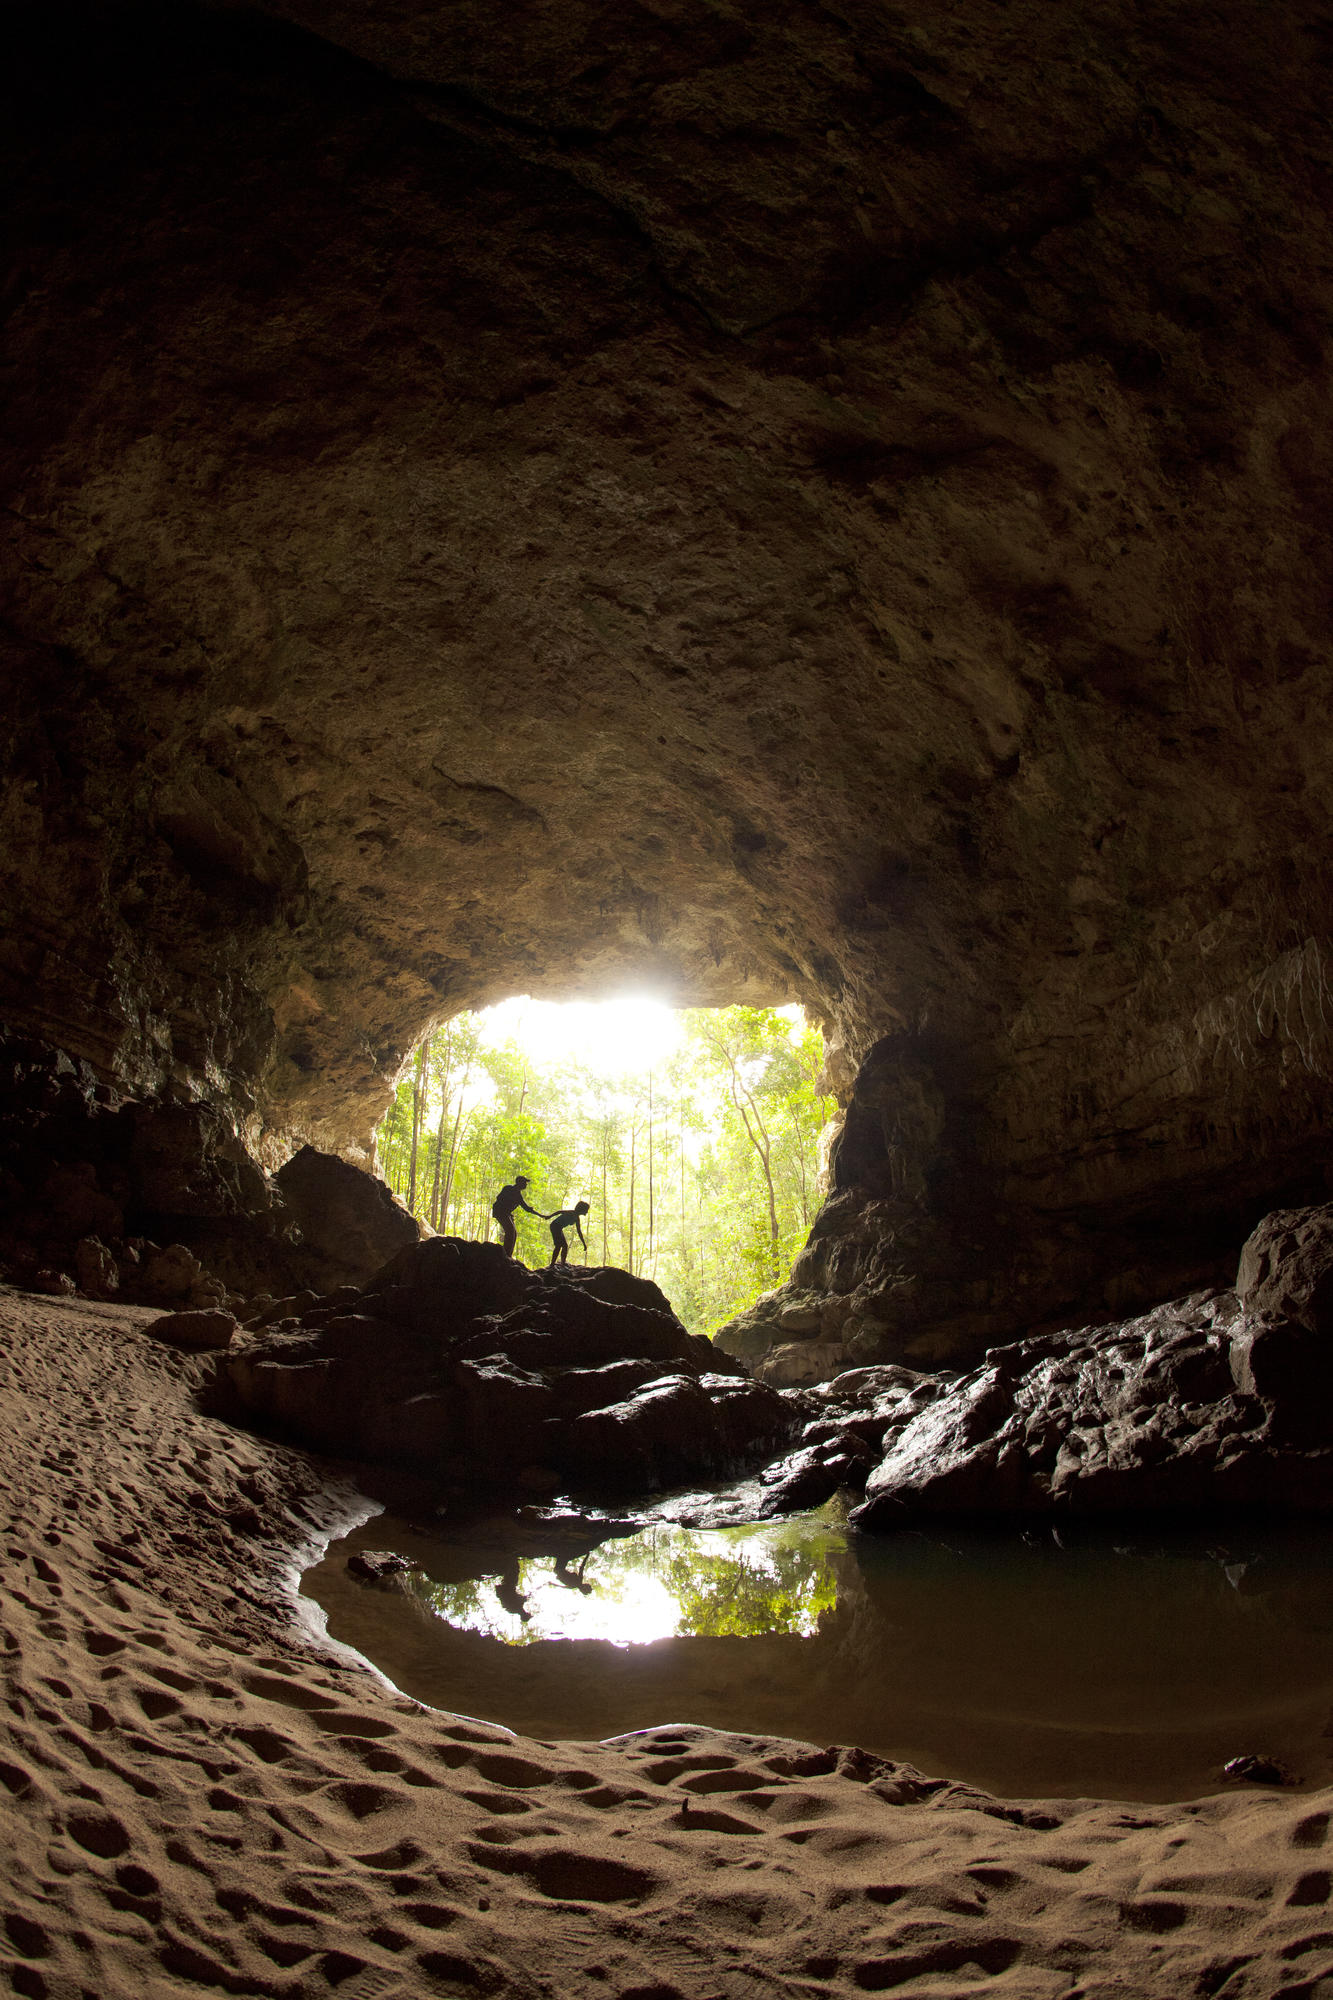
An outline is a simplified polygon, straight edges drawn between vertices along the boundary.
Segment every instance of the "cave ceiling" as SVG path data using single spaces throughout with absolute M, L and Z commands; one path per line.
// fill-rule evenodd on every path
M 412 1037 L 448 1011 L 523 990 L 565 997 L 645 981 L 686 1002 L 803 999 L 851 1064 L 884 1035 L 915 1037 L 993 1182 L 1050 1205 L 1171 1186 L 1209 1160 L 1272 1159 L 1323 1142 L 1330 458 L 1329 10 L 1317 5 L 787 4 L 315 5 L 10 8 L 12 104 L 0 140 L 13 197 L 5 348 L 6 680 L 11 692 L 0 998 L 6 1019 L 86 1056 L 127 1088 L 214 1096 L 271 1146 L 361 1144 Z

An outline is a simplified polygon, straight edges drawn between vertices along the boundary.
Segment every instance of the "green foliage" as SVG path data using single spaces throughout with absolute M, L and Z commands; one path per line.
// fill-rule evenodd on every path
M 478 1016 L 460 1015 L 439 1030 L 407 1067 L 377 1136 L 377 1156 L 388 1184 L 441 1233 L 499 1240 L 489 1212 L 496 1193 L 520 1171 L 529 1177 L 528 1201 L 546 1213 L 587 1198 L 588 1262 L 618 1264 L 659 1282 L 688 1326 L 710 1332 L 748 1301 L 784 1278 L 819 1205 L 817 1143 L 834 1103 L 816 1087 L 824 1052 L 819 1032 L 767 1009 L 734 1007 L 685 1013 L 685 1041 L 660 1072 L 605 1080 L 573 1062 L 539 1068 L 513 1045 L 487 1047 Z M 518 1256 L 530 1265 L 547 1262 L 551 1245 L 546 1223 L 518 1211 Z
M 824 1516 L 703 1533 L 663 1524 L 605 1544 L 564 1568 L 552 1558 L 476 1551 L 478 1574 L 439 1580 L 417 1571 L 407 1586 L 430 1611 L 457 1629 L 487 1633 L 526 1646 L 578 1628 L 585 1599 L 596 1623 L 622 1643 L 640 1641 L 644 1636 L 645 1583 L 661 1587 L 647 1597 L 648 1636 L 751 1637 L 777 1632 L 809 1636 L 836 1602 L 837 1574 L 834 1557 L 845 1546 L 840 1526 Z
M 833 1607 L 836 1597 L 836 1578 L 825 1559 L 817 1552 L 801 1546 L 768 1551 L 764 1560 L 748 1560 L 744 1554 L 706 1555 L 694 1552 L 669 1556 L 661 1571 L 662 1579 L 679 1603 L 678 1633 L 705 1637 L 751 1637 L 773 1632 L 809 1632 L 822 1612 Z

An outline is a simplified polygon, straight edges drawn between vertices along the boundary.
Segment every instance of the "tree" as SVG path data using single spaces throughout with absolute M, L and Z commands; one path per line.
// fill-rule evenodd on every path
M 712 1329 L 781 1276 L 808 1230 L 817 1186 L 819 1134 L 833 1107 L 817 1087 L 823 1048 L 818 1032 L 767 1010 L 740 1007 L 686 1013 L 684 1039 L 667 1064 L 641 1076 L 606 1078 L 568 1060 L 545 1070 L 516 1047 L 489 1044 L 480 1016 L 456 1015 L 412 1055 L 377 1134 L 376 1157 L 391 1188 L 441 1233 L 486 1237 L 494 1193 L 519 1171 L 529 1175 L 534 1205 L 547 1211 L 585 1197 L 594 1203 L 587 1233 L 596 1255 L 657 1279 L 688 1325 Z M 542 1223 L 519 1212 L 519 1255 L 528 1263 L 545 1262 L 549 1249 Z

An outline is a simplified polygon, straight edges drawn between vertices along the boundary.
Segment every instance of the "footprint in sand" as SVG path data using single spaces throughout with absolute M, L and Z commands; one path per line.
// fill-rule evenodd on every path
M 240 1676 L 240 1683 L 246 1692 L 286 1706 L 309 1712 L 337 1709 L 340 1704 L 334 1697 L 321 1693 L 313 1686 L 270 1672 L 254 1672 Z
M 523 1878 L 552 1900 L 608 1903 L 640 1901 L 657 1889 L 661 1878 L 646 1868 L 566 1848 L 499 1847 L 470 1842 L 465 1851 L 477 1865 L 501 1874 Z
M 396 1807 L 401 1809 L 410 1803 L 409 1797 L 400 1790 L 392 1789 L 366 1781 L 340 1780 L 326 1787 L 323 1794 L 357 1820 L 363 1820 Z
M 1331 1814 L 1324 1812 L 1317 1812 L 1304 1817 L 1293 1827 L 1290 1837 L 1291 1845 L 1298 1848 L 1321 1848 L 1327 1841 Z
M 72 1840 L 84 1850 L 100 1859 L 110 1860 L 118 1858 L 127 1852 L 131 1845 L 131 1836 L 119 1819 L 110 1813 L 92 1812 L 72 1815 L 66 1820 L 66 1830 Z
M 932 1975 L 967 1974 L 996 1978 L 1011 1968 L 1023 1952 L 1020 1941 L 1001 1935 L 954 1940 L 943 1940 L 929 1945 L 862 1961 L 853 1968 L 854 1984 L 863 1991 L 886 1991 Z
M 299 1754 L 299 1747 L 289 1739 L 262 1725 L 250 1726 L 234 1726 L 227 1732 L 229 1737 L 246 1745 L 263 1763 L 272 1765 Z
M 133 1691 L 135 1699 L 147 1718 L 154 1721 L 163 1719 L 181 1712 L 183 1705 L 178 1697 L 161 1689 L 149 1687 L 136 1687 Z

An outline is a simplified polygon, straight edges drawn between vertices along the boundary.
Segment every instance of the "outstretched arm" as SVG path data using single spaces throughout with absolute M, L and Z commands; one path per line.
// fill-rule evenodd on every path
M 543 1216 L 543 1212 L 537 1210 L 533 1208 L 520 1196 L 519 1201 L 522 1208 L 530 1214 L 547 1219 Z

